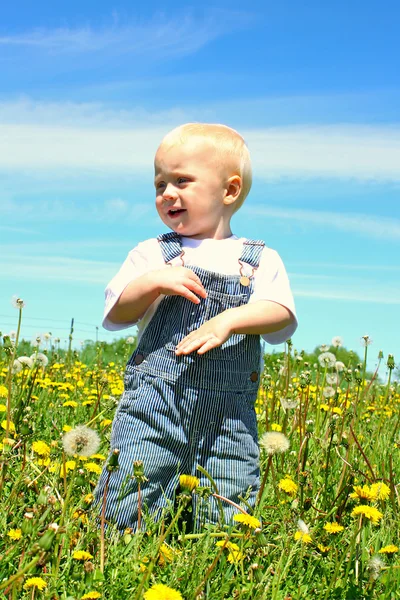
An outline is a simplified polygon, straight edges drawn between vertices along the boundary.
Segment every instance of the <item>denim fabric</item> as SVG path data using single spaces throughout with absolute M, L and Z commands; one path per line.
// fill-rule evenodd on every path
M 220 347 L 201 355 L 195 352 L 187 356 L 175 356 L 176 346 L 187 334 L 226 309 L 247 304 L 253 289 L 253 279 L 248 286 L 241 284 L 238 263 L 238 275 L 224 275 L 205 270 L 199 267 L 189 267 L 200 277 L 208 296 L 197 305 L 179 296 L 167 296 L 162 300 L 127 365 L 125 376 L 125 390 L 117 410 L 112 427 L 111 450 L 118 448 L 120 469 L 110 475 L 105 518 L 116 523 L 121 530 L 127 527 L 135 528 L 137 523 L 138 490 L 136 482 L 132 478 L 134 460 L 142 460 L 147 481 L 142 487 L 143 500 L 150 512 L 156 515 L 173 500 L 180 474 L 190 474 L 198 476 L 203 487 L 210 483 L 197 469 L 197 465 L 203 466 L 215 481 L 221 495 L 237 503 L 240 496 L 246 496 L 250 505 L 254 505 L 259 483 L 257 426 L 254 406 L 259 384 L 260 358 L 260 340 L 258 335 L 233 335 Z M 167 263 L 181 254 L 181 240 L 179 235 L 171 233 L 159 236 L 160 248 Z M 246 240 L 240 261 L 250 264 L 254 269 L 258 268 L 263 242 Z M 206 518 L 213 523 L 218 520 L 217 503 L 210 498 Z M 102 500 L 107 473 L 104 468 L 96 492 L 98 503 Z M 236 510 L 229 503 L 224 503 L 225 520 L 229 521 Z

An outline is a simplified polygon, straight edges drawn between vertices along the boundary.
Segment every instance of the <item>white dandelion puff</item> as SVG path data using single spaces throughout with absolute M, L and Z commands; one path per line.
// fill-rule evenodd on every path
M 335 367 L 337 372 L 342 372 L 344 370 L 345 366 L 345 364 L 341 361 L 336 361 L 335 363 Z
M 12 372 L 12 374 L 16 374 L 20 372 L 21 371 L 23 367 L 21 363 L 17 358 L 15 361 L 14 359 L 13 365 L 11 370 Z
M 130 345 L 134 343 L 135 339 L 134 337 L 130 336 L 126 338 L 126 343 Z
M 24 366 L 31 369 L 34 363 L 33 362 L 32 358 L 31 358 L 27 356 L 22 356 L 17 359 L 23 366 Z
M 322 344 L 319 348 L 320 352 L 327 352 L 330 348 L 330 346 L 326 344 Z
M 367 333 L 366 335 L 362 336 L 360 340 L 362 346 L 365 347 L 371 345 L 373 341 Z
M 46 367 L 48 364 L 48 357 L 44 354 L 39 352 L 35 352 L 37 353 L 32 354 L 30 358 L 32 359 L 34 363 L 38 364 L 39 366 Z
M 385 564 L 383 560 L 378 556 L 373 556 L 370 560 L 367 565 L 367 568 L 370 573 L 371 578 L 375 580 L 377 580 L 385 566 Z
M 343 338 L 339 336 L 335 336 L 332 338 L 331 345 L 334 347 L 342 347 L 343 345 Z
M 14 330 L 11 330 L 8 335 L 11 340 L 15 341 L 17 334 L 18 333 Z
M 298 519 L 297 524 L 298 530 L 302 532 L 303 534 L 308 535 L 309 533 L 309 529 L 305 522 L 302 519 Z
M 335 373 L 327 373 L 326 378 L 326 383 L 329 385 L 337 385 L 338 383 L 338 375 Z
M 323 396 L 326 398 L 332 398 L 335 394 L 336 393 L 334 388 L 331 386 L 327 386 L 323 388 Z
M 88 457 L 97 453 L 100 445 L 100 438 L 96 431 L 84 425 L 80 425 L 69 431 L 63 436 L 63 445 L 65 453 L 69 455 L 78 455 Z
M 25 304 L 25 303 L 22 299 L 15 295 L 14 295 L 11 300 L 12 306 L 17 309 L 20 309 L 24 308 Z
M 318 361 L 321 366 L 324 367 L 328 367 L 330 368 L 334 366 L 336 362 L 336 358 L 334 354 L 329 352 L 322 352 L 318 357 Z
M 262 448 L 266 451 L 269 456 L 271 456 L 278 453 L 282 453 L 288 450 L 290 446 L 290 443 L 288 439 L 283 433 L 275 431 L 268 431 L 260 438 L 259 443 Z
M 47 341 L 51 339 L 52 335 L 50 332 L 45 332 L 47 333 L 43 333 L 43 338 L 46 342 Z
M 285 410 L 296 409 L 298 406 L 298 401 L 296 400 L 288 399 L 284 398 L 280 398 L 280 402 L 283 409 Z

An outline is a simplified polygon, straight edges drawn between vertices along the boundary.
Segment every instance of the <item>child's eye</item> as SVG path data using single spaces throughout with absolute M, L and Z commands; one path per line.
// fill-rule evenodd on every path
M 189 180 L 188 178 L 184 177 L 179 177 L 177 180 L 178 184 L 182 184 L 188 182 Z
M 156 182 L 155 185 L 155 189 L 157 190 L 162 189 L 165 185 L 166 184 L 162 181 L 158 182 Z

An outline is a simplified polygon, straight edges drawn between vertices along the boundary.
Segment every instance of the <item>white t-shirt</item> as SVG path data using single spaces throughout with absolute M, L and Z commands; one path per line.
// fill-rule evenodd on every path
M 158 305 L 164 296 L 159 296 L 151 305 L 139 321 L 120 324 L 114 323 L 107 317 L 127 285 L 147 272 L 163 268 L 168 268 L 164 261 L 159 243 L 155 237 L 140 243 L 130 252 L 118 272 L 106 287 L 105 294 L 105 307 L 103 323 L 104 328 L 111 331 L 121 330 L 137 324 L 140 338 L 155 312 Z M 292 336 L 297 327 L 297 322 L 293 297 L 285 268 L 282 261 L 277 252 L 264 246 L 261 257 L 259 267 L 254 274 L 254 290 L 250 297 L 249 303 L 261 300 L 269 300 L 282 305 L 290 310 L 294 317 L 293 321 L 286 327 L 279 331 L 262 335 L 263 339 L 271 344 L 279 344 L 284 342 Z M 245 239 L 234 236 L 221 240 L 209 239 L 199 240 L 182 236 L 182 248 L 184 252 L 184 267 L 196 266 L 211 271 L 227 275 L 238 275 L 240 267 L 238 260 L 241 256 Z M 243 274 L 251 276 L 252 268 L 244 262 L 243 267 Z M 182 264 L 180 256 L 171 261 L 173 266 L 177 266 Z

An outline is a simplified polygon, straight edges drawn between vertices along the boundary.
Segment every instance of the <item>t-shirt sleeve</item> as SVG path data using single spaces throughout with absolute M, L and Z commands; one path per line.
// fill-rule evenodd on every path
M 254 291 L 249 302 L 255 302 L 261 300 L 268 300 L 279 304 L 285 307 L 292 313 L 293 317 L 292 322 L 281 330 L 275 332 L 262 335 L 262 338 L 267 342 L 273 345 L 281 344 L 291 337 L 297 328 L 297 320 L 294 301 L 287 272 L 281 258 L 276 251 L 268 248 L 264 248 L 261 258 L 259 267 L 256 272 L 254 283 Z
M 105 290 L 105 304 L 103 320 L 102 326 L 109 331 L 118 331 L 135 325 L 137 321 L 122 323 L 114 323 L 107 317 L 124 290 L 129 283 L 146 273 L 149 269 L 148 261 L 146 257 L 140 250 L 140 245 L 130 251 L 126 259 L 118 272 L 108 284 Z

